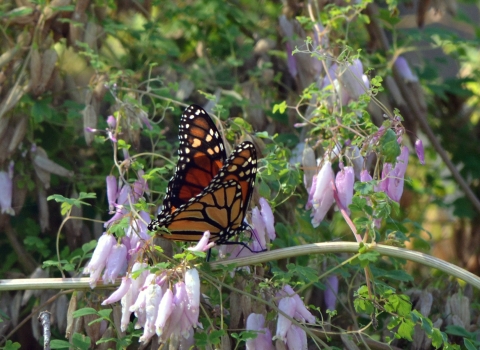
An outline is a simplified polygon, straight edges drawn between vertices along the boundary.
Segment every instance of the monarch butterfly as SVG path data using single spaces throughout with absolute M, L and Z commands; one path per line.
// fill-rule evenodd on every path
M 163 208 L 157 219 L 159 220 L 174 212 L 174 210 L 184 204 L 197 195 L 208 186 L 210 182 L 224 164 L 226 157 L 225 148 L 219 132 L 210 117 L 204 109 L 196 105 L 190 105 L 182 115 L 179 127 L 179 157 L 174 176 L 171 178 L 167 187 L 166 195 L 163 201 Z
M 250 142 L 244 142 L 236 147 L 230 156 L 226 160 L 225 148 L 218 131 L 213 122 L 208 115 L 201 107 L 193 105 L 186 109 L 180 121 L 179 134 L 180 145 L 179 152 L 179 158 L 175 174 L 169 182 L 161 213 L 149 224 L 148 229 L 155 232 L 167 231 L 162 236 L 167 239 L 181 241 L 199 241 L 205 231 L 209 230 L 211 234 L 211 241 L 215 241 L 219 244 L 224 244 L 232 237 L 244 230 L 249 226 L 243 221 L 251 198 L 255 180 L 257 160 L 255 146 Z

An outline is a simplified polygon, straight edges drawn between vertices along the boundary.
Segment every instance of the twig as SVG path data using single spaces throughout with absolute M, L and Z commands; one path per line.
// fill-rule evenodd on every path
M 51 325 L 50 314 L 48 311 L 42 311 L 39 316 L 38 319 L 41 324 L 43 328 L 43 336 L 44 350 L 50 350 L 51 329 Z

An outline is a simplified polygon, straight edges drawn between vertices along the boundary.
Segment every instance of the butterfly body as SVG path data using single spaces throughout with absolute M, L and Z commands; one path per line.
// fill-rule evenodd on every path
M 250 142 L 245 142 L 237 146 L 229 157 L 225 158 L 225 149 L 219 133 L 209 116 L 202 108 L 193 105 L 187 108 L 181 119 L 179 130 L 180 147 L 179 152 L 179 159 L 175 174 L 170 181 L 160 214 L 149 224 L 148 229 L 157 232 L 167 239 L 179 241 L 198 241 L 205 231 L 209 230 L 211 234 L 211 240 L 221 244 L 247 228 L 244 219 L 252 193 L 256 174 L 256 151 L 254 145 Z

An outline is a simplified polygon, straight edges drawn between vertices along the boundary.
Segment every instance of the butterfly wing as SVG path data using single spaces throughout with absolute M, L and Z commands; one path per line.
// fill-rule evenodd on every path
M 179 241 L 198 241 L 208 229 L 211 234 L 211 241 L 217 241 L 218 244 L 222 244 L 235 235 L 246 229 L 244 221 L 253 190 L 257 167 L 256 149 L 251 142 L 244 142 L 235 149 L 217 174 L 202 192 L 168 216 L 152 221 L 150 229 L 154 231 L 165 230 L 165 234 L 160 233 L 164 238 Z
M 186 203 L 205 189 L 223 165 L 226 158 L 225 148 L 221 136 L 212 120 L 206 111 L 198 105 L 190 105 L 182 114 L 179 126 L 179 157 L 174 176 L 171 178 L 167 187 L 167 192 L 163 202 L 163 206 L 159 217 L 164 217 L 172 213 L 177 208 Z

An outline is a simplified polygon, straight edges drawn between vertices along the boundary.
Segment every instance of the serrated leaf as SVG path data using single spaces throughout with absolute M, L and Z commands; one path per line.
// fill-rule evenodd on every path
M 413 341 L 412 337 L 415 325 L 411 320 L 405 319 L 400 324 L 397 332 L 399 336 L 410 341 Z

